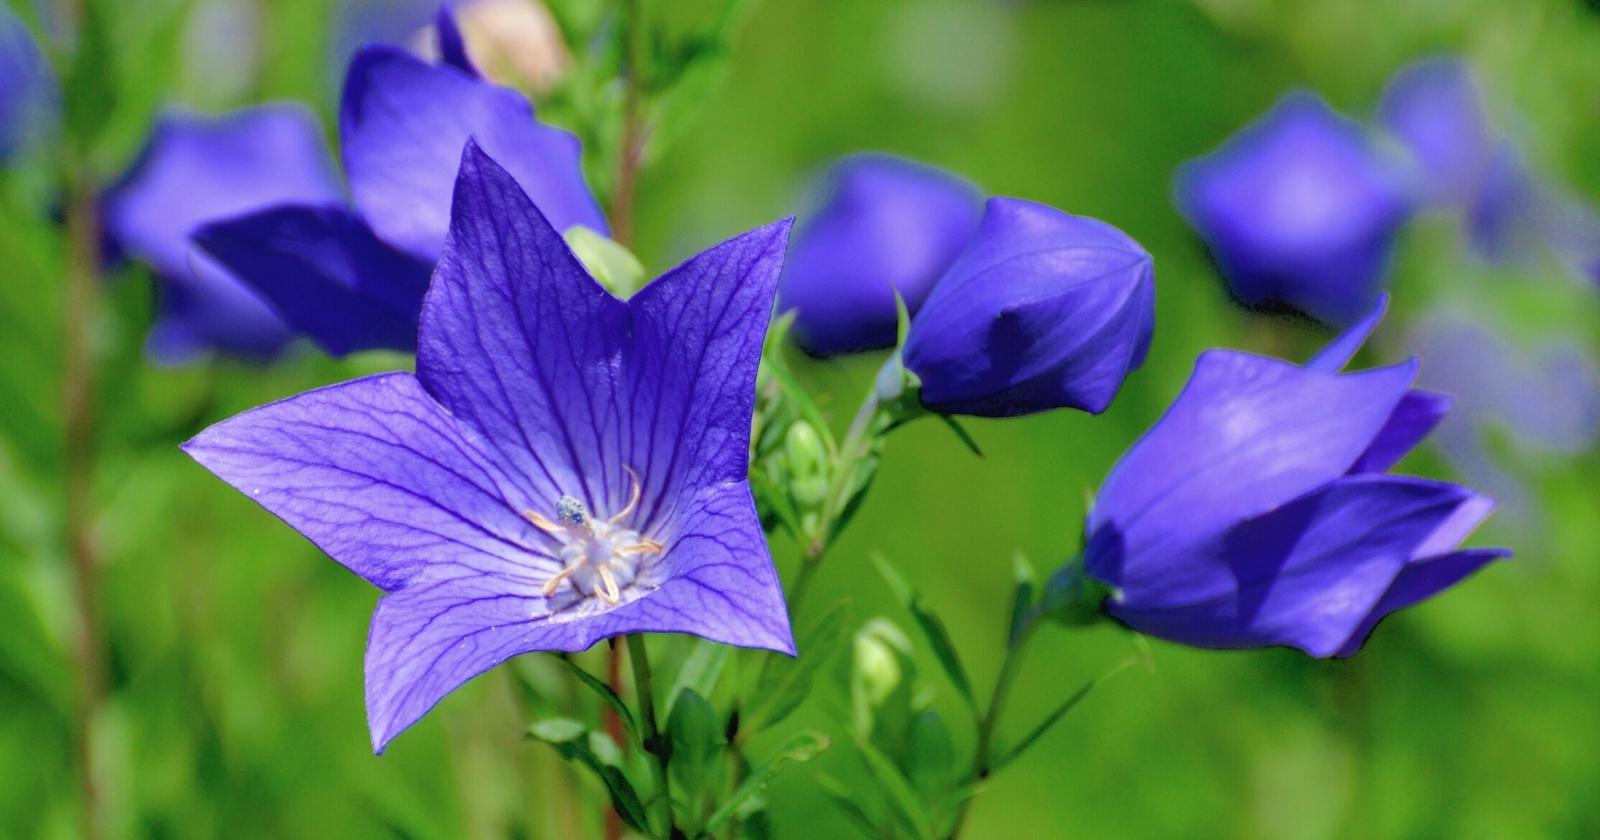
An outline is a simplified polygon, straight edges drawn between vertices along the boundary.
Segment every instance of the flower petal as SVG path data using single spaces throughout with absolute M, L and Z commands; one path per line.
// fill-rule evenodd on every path
M 167 278 L 156 286 L 157 318 L 147 339 L 146 349 L 157 362 L 164 364 L 183 364 L 215 351 L 247 359 L 268 359 L 278 353 L 294 334 L 270 306 L 223 267 L 202 254 L 196 253 L 190 261 L 190 268 L 182 275 Z
M 1210 564 L 1228 569 L 1229 585 L 1207 592 L 1191 592 L 1192 603 L 1152 608 L 1128 594 L 1109 608 L 1114 616 L 1145 632 L 1193 645 L 1229 648 L 1287 644 L 1319 657 L 1336 654 L 1376 606 L 1419 549 L 1481 498 L 1471 491 L 1455 485 L 1405 477 L 1365 475 L 1339 479 L 1273 511 L 1242 523 L 1207 550 Z
M 1226 570 L 1182 559 L 1244 518 L 1260 515 L 1350 471 L 1385 426 L 1408 390 L 1416 368 L 1415 362 L 1349 374 L 1332 374 L 1235 351 L 1209 351 L 1201 356 L 1187 385 L 1167 413 L 1118 461 L 1103 486 L 1088 520 L 1087 570 L 1098 579 L 1124 590 L 1137 602 L 1153 606 L 1187 602 L 1196 589 L 1211 589 L 1226 581 Z
M 1390 418 L 1351 471 L 1377 473 L 1386 472 L 1412 450 L 1439 424 L 1449 410 L 1452 402 L 1448 396 L 1420 390 L 1413 390 L 1408 392 L 1396 407 Z
M 511 174 L 469 140 L 462 156 L 450 234 L 423 305 L 416 366 L 420 381 L 447 409 L 483 434 L 506 469 L 527 477 L 539 496 L 526 502 L 545 512 L 562 494 L 572 494 L 600 513 L 623 507 L 630 489 L 619 447 L 625 411 L 634 411 L 617 386 L 629 316 L 627 305 L 611 296 L 593 280 Z
M 337 561 L 384 590 L 396 590 L 426 570 L 450 569 L 491 579 L 540 585 L 560 565 L 527 546 L 540 544 L 536 530 L 518 513 L 530 500 L 524 485 L 501 470 L 491 449 L 431 399 L 411 374 L 397 373 L 370 377 L 312 391 L 255 409 L 208 428 L 182 447 L 191 457 L 312 540 Z
M 449 568 L 426 576 L 383 598 L 374 614 L 366 659 L 368 717 L 375 751 L 381 752 L 393 737 L 419 719 L 449 692 L 512 656 L 530 651 L 580 651 L 607 637 L 636 632 L 684 632 L 727 644 L 795 653 L 787 611 L 748 487 L 742 483 L 709 488 L 688 504 L 667 554 L 660 560 L 671 568 L 660 588 L 614 609 L 585 609 L 575 617 L 549 612 L 537 584 Z
M 1340 335 L 1318 352 L 1305 366 L 1310 369 L 1331 372 L 1337 372 L 1343 369 L 1355 356 L 1370 337 L 1385 315 L 1389 302 L 1389 294 L 1385 292 L 1379 295 L 1377 300 L 1367 315 L 1354 324 L 1342 331 Z
M 1490 548 L 1486 549 L 1468 549 L 1415 561 L 1404 567 L 1368 615 L 1349 636 L 1344 644 L 1335 655 L 1345 657 L 1352 655 L 1360 649 L 1377 625 L 1391 613 L 1424 601 L 1461 581 L 1492 561 L 1509 557 L 1512 553 L 1507 549 Z
M 746 480 L 756 372 L 792 221 L 784 220 L 748 232 L 705 251 L 644 287 L 627 303 L 633 318 L 633 341 L 627 358 L 625 403 L 634 407 L 635 417 L 624 443 L 624 462 L 641 474 L 646 494 L 639 507 L 640 520 L 647 529 L 671 514 L 670 507 L 696 490 L 715 483 L 737 483 Z
M 218 118 L 178 112 L 161 117 L 140 157 L 103 199 L 105 231 L 127 251 L 149 262 L 160 273 L 168 277 L 188 277 L 193 250 L 189 234 L 201 224 L 280 203 L 338 201 L 341 195 L 314 117 L 301 105 L 277 104 L 247 108 Z
M 417 319 L 431 267 L 382 243 L 356 214 L 341 205 L 283 205 L 203 226 L 193 237 L 199 246 L 270 303 L 291 328 L 307 334 L 330 354 L 342 355 L 359 350 L 378 348 L 413 350 L 416 343 Z
M 437 259 L 450 223 L 451 193 L 464 145 L 470 136 L 506 168 L 558 230 L 579 224 L 604 232 L 607 223 L 582 178 L 579 142 L 570 133 L 538 123 L 525 96 L 472 77 L 452 66 L 434 66 L 398 49 L 370 46 L 356 54 L 347 77 L 341 106 L 340 129 L 346 171 L 357 207 L 381 238 L 426 260 Z

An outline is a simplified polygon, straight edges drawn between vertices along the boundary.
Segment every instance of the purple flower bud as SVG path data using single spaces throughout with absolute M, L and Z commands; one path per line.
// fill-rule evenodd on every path
M 921 401 L 940 413 L 1000 417 L 1071 407 L 1097 414 L 1108 406 L 1127 374 L 1143 362 L 1153 327 L 1154 285 L 1151 257 L 1137 242 L 1108 224 L 1016 198 L 993 198 L 988 201 L 981 225 L 966 250 L 935 287 L 911 325 L 904 352 L 905 366 L 921 379 Z
M 1412 388 L 1417 362 L 1352 373 L 1339 372 L 1378 320 L 1380 309 L 1304 366 L 1234 351 L 1213 350 L 1200 356 L 1191 379 L 1167 413 L 1122 457 L 1103 484 L 1088 520 L 1084 569 L 1113 590 L 1106 612 L 1141 632 L 1194 646 L 1228 648 L 1288 645 L 1318 657 L 1352 655 L 1383 616 L 1436 594 L 1508 551 L 1458 548 L 1462 540 L 1490 513 L 1494 501 L 1465 487 L 1386 472 L 1434 428 L 1449 406 L 1447 398 Z
M 780 310 L 797 309 L 794 333 L 801 346 L 813 355 L 826 356 L 894 346 L 896 336 L 895 291 L 915 313 L 935 283 L 963 249 L 978 224 L 981 200 L 975 188 L 952 174 L 915 162 L 878 153 L 845 157 L 828 170 L 818 206 L 799 234 L 780 283 Z
M 1361 127 L 1335 113 L 1314 93 L 1294 93 L 1210 155 L 1186 164 L 1177 174 L 1176 201 L 1181 212 L 1209 247 L 1233 295 L 1246 306 L 1287 306 L 1330 324 L 1346 325 L 1370 309 L 1380 289 L 1397 231 L 1412 211 L 1401 173 L 1380 157 Z

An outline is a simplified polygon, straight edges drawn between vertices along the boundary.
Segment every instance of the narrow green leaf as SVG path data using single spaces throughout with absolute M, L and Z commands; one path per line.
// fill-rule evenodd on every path
M 1004 752 L 993 764 L 993 771 L 997 772 L 1016 759 L 1052 727 L 1089 695 L 1094 688 L 1136 663 L 1140 660 L 1136 657 L 1125 660 L 1108 672 L 1084 684 L 1014 745 Z
M 814 777 L 817 785 L 863 835 L 870 838 L 877 838 L 884 834 L 871 815 L 866 812 L 858 802 L 859 793 L 850 789 L 845 783 L 826 773 L 819 773 Z
M 830 745 L 826 736 L 817 731 L 803 731 L 790 738 L 774 755 L 752 768 L 747 778 L 712 814 L 705 823 L 703 830 L 706 834 L 712 834 L 737 813 L 742 806 L 760 793 L 788 762 L 806 762 L 812 760 Z
M 897 814 L 916 837 L 928 840 L 934 836 L 931 820 L 926 808 L 909 781 L 894 763 L 867 739 L 856 735 L 852 740 L 872 775 L 888 795 L 889 802 Z
M 983 458 L 984 454 L 973 437 L 953 416 L 945 414 L 936 415 L 976 457 Z
M 610 686 L 588 672 L 567 656 L 560 656 L 559 658 L 578 678 L 582 683 L 599 695 L 602 701 L 616 712 L 625 725 L 631 739 L 639 741 L 638 729 L 632 711 Z
M 953 644 L 941 620 L 924 606 L 919 595 L 883 556 L 874 554 L 872 560 L 896 596 L 912 615 L 953 685 L 969 707 L 975 709 L 976 705 L 970 682 Z

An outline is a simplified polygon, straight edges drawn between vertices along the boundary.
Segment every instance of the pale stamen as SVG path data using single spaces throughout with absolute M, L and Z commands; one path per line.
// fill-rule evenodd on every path
M 636 510 L 642 496 L 642 487 L 637 473 L 630 467 L 624 467 L 631 479 L 630 499 L 621 511 L 607 519 L 597 520 L 591 517 L 582 502 L 570 495 L 563 495 L 556 503 L 556 519 L 551 519 L 531 509 L 523 511 L 523 516 L 536 527 L 561 543 L 560 556 L 567 564 L 544 582 L 541 588 L 546 597 L 554 596 L 565 580 L 579 593 L 593 595 L 609 607 L 621 603 L 623 587 L 632 584 L 638 568 L 638 555 L 658 554 L 664 550 L 663 544 L 617 524 Z

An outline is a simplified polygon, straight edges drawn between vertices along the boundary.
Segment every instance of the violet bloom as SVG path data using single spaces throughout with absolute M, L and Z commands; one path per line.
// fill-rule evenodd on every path
M 1091 218 L 1071 215 L 1044 205 L 1013 198 L 989 199 L 981 224 L 965 251 L 935 287 L 911 324 L 904 350 L 904 365 L 921 379 L 920 400 L 931 409 L 942 413 L 1010 417 L 1067 406 L 1098 414 L 1109 405 L 1128 373 L 1142 364 L 1151 339 L 1155 293 L 1151 257 L 1139 244 L 1116 228 Z
M 59 104 L 55 81 L 50 67 L 26 25 L 6 7 L 0 7 L 0 163 L 6 160 L 50 130 Z
M 1287 306 L 1329 324 L 1346 325 L 1368 311 L 1380 290 L 1398 231 L 1412 210 L 1402 175 L 1381 158 L 1361 127 L 1339 115 L 1312 93 L 1302 92 L 1287 96 L 1263 117 L 1209 155 L 1184 165 L 1177 174 L 1176 199 L 1180 211 L 1209 247 L 1233 295 L 1246 306 Z
M 971 184 L 943 170 L 885 154 L 860 154 L 842 158 L 826 172 L 817 209 L 802 226 L 781 283 L 779 310 L 796 310 L 794 334 L 801 347 L 813 355 L 824 356 L 892 347 L 896 340 L 896 291 L 913 313 L 918 310 L 935 283 L 966 246 L 980 219 L 981 196 Z
M 340 192 L 314 118 L 300 106 L 279 104 L 244 109 L 217 118 L 175 111 L 159 119 L 140 157 L 102 199 L 102 214 L 106 235 L 116 249 L 146 261 L 158 275 L 158 319 L 148 340 L 148 350 L 160 361 L 183 362 L 209 350 L 251 358 L 271 358 L 293 335 L 265 300 L 241 283 L 237 274 L 192 247 L 190 234 L 207 222 L 287 202 L 338 202 Z
M 350 65 L 340 108 L 340 145 L 354 206 L 338 201 L 288 203 L 207 226 L 194 237 L 204 249 L 272 302 L 288 323 L 334 355 L 370 348 L 414 349 L 416 321 L 431 270 L 441 251 L 449 223 L 451 189 L 463 146 L 470 136 L 506 167 L 558 230 L 580 225 L 607 233 L 605 219 L 582 177 L 579 142 L 572 134 L 537 122 L 526 96 L 480 79 L 471 68 L 449 15 L 440 13 L 438 30 L 446 62 L 435 66 L 397 48 L 374 46 L 359 51 Z
M 1494 506 L 1490 499 L 1461 486 L 1385 472 L 1432 430 L 1449 406 L 1445 397 L 1412 389 L 1416 361 L 1354 373 L 1339 373 L 1381 315 L 1381 308 L 1304 366 L 1240 352 L 1215 350 L 1202 354 L 1185 389 L 1164 416 L 1118 462 L 1103 485 L 1088 519 L 1084 569 L 1115 591 L 1104 605 L 1109 614 L 1143 633 L 1199 647 L 1230 648 L 1287 645 L 1319 657 L 1353 655 L 1383 616 L 1433 596 L 1508 551 L 1457 547 Z
M 786 608 L 746 479 L 756 371 L 787 236 L 787 221 L 760 228 L 711 249 L 654 281 L 624 303 L 593 280 L 511 174 L 469 142 L 461 164 L 450 231 L 422 313 L 416 372 L 374 376 L 324 388 L 256 409 L 211 427 L 184 446 L 190 456 L 301 532 L 339 562 L 385 591 L 373 618 L 366 656 L 367 714 L 376 751 L 466 680 L 521 652 L 581 650 L 606 637 L 633 632 L 683 632 L 730 644 L 793 653 Z
M 1397 73 L 1386 87 L 1379 109 L 1379 122 L 1397 139 L 1410 156 L 1417 194 L 1427 203 L 1445 206 L 1464 206 L 1472 202 L 1481 190 L 1483 178 L 1498 152 L 1499 140 L 1491 127 L 1477 83 L 1467 64 L 1457 58 L 1435 57 L 1412 63 Z

